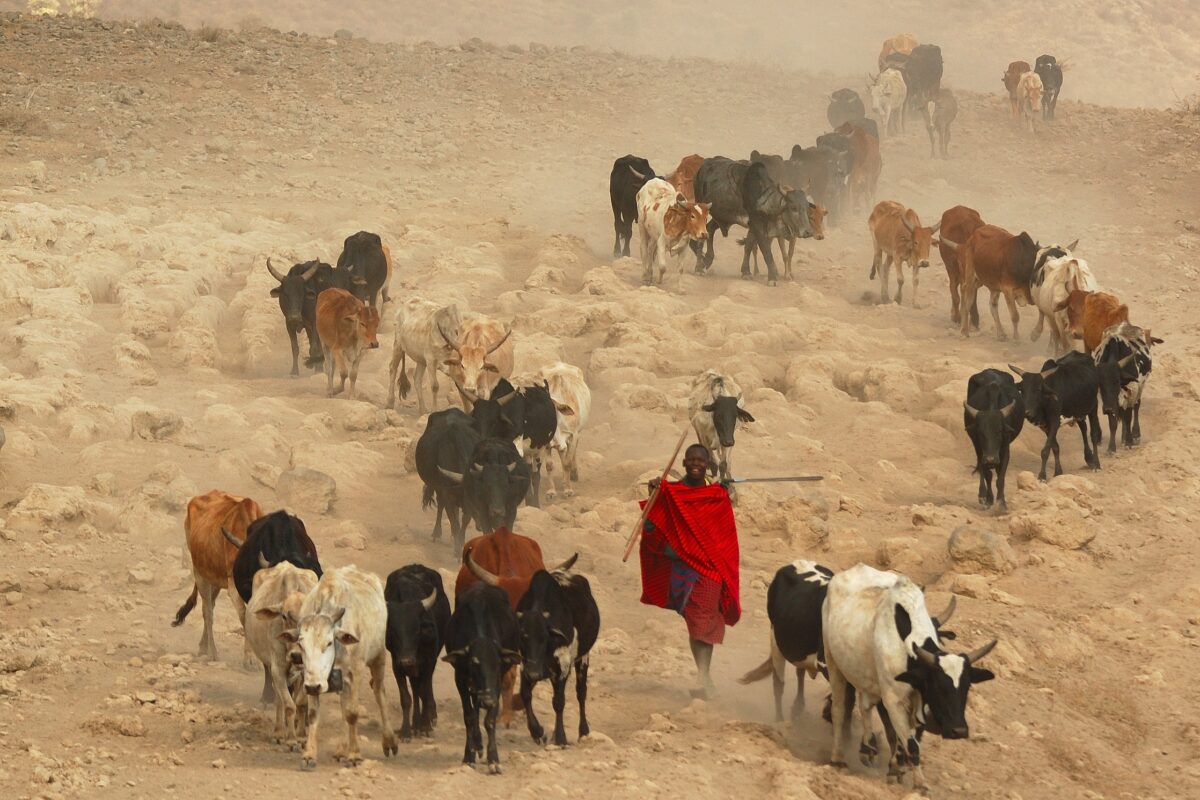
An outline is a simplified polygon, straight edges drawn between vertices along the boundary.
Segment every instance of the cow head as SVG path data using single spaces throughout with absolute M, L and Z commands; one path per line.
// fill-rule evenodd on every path
M 811 238 L 813 234 L 809 219 L 809 201 L 803 191 L 785 189 L 781 220 L 790 235 L 797 238 Z
M 974 430 L 981 445 L 980 461 L 975 469 L 999 467 L 1001 461 L 1001 452 L 1004 444 L 1012 440 L 1017 432 L 1014 424 L 1022 412 L 1015 399 L 1000 409 L 977 409 L 964 401 L 964 412 Z
M 566 597 L 555 578 L 548 571 L 540 570 L 532 576 L 529 589 L 518 605 L 516 613 L 520 635 L 520 646 L 523 676 L 534 682 L 548 678 L 549 659 L 557 655 L 555 651 L 570 645 L 574 637 L 573 622 L 566 610 Z
M 1046 380 L 1058 371 L 1058 366 L 1046 367 L 1040 372 L 1027 372 L 1015 366 L 1010 364 L 1008 368 L 1021 378 L 1017 386 L 1022 398 L 1026 418 L 1031 421 L 1035 421 L 1043 416 L 1043 403 L 1057 398 L 1054 390 L 1046 384 Z
M 437 635 L 436 624 L 431 613 L 439 595 L 435 587 L 428 596 L 420 600 L 397 601 L 387 601 L 386 646 L 392 657 L 394 665 L 404 673 L 416 668 L 418 656 L 421 645 L 435 642 Z
M 702 240 L 707 238 L 707 227 L 711 203 L 694 203 L 687 200 L 682 192 L 676 194 L 675 203 L 665 211 L 663 220 L 664 232 L 669 240 L 678 242 L 671 250 L 677 254 L 691 240 Z
M 278 298 L 286 322 L 290 325 L 300 325 L 303 320 L 303 310 L 305 303 L 314 301 L 317 293 L 312 279 L 316 275 L 319 263 L 314 261 L 296 265 L 285 275 L 278 272 L 271 263 L 271 258 L 267 258 L 267 269 L 280 285 L 270 290 L 270 296 Z
M 907 236 L 902 239 L 901 245 L 907 247 L 909 255 L 909 263 L 919 268 L 929 268 L 929 254 L 934 235 L 940 228 L 940 221 L 930 228 L 912 224 L 905 215 L 901 215 L 901 220 Z
M 488 709 L 495 707 L 499 701 L 502 675 L 511 667 L 520 663 L 520 652 L 504 649 L 494 640 L 480 637 L 473 640 L 465 647 L 447 652 L 443 659 L 455 667 L 456 676 L 463 675 L 466 690 L 479 706 Z
M 289 644 L 298 644 L 304 666 L 304 687 L 307 694 L 316 695 L 329 691 L 331 687 L 331 680 L 339 648 L 357 643 L 358 639 L 354 634 L 340 629 L 345 613 L 345 608 L 338 608 L 329 613 L 314 614 L 301 618 L 299 622 L 280 633 L 278 638 Z
M 374 349 L 380 346 L 377 337 L 378 328 L 380 323 L 379 310 L 365 303 L 361 303 L 354 311 L 344 316 L 341 321 L 342 330 L 348 337 L 357 341 L 359 346 Z
M 284 632 L 296 633 L 296 621 L 299 617 L 301 607 L 308 593 L 301 591 L 295 591 L 287 594 L 281 603 L 261 608 L 254 612 L 257 618 L 266 621 L 282 618 L 284 626 Z M 302 653 L 291 638 L 286 639 L 280 634 L 280 640 L 289 643 L 288 660 L 295 665 L 303 665 L 303 659 Z
M 1125 345 L 1126 356 L 1119 356 L 1120 350 L 1106 352 L 1105 357 L 1097 365 L 1097 373 L 1102 410 L 1106 414 L 1117 414 L 1120 410 L 1120 398 L 1123 385 L 1137 379 L 1138 371 L 1135 362 L 1135 354 Z M 1109 346 L 1113 347 L 1117 340 L 1112 340 Z M 1110 353 L 1116 356 L 1110 358 Z
M 482 399 L 473 391 L 456 384 L 461 397 L 465 411 L 471 416 L 477 430 L 482 438 L 494 437 L 506 439 L 511 439 L 516 436 L 518 428 L 510 413 L 510 404 L 520 396 L 505 379 L 501 378 L 499 382 L 507 386 L 508 392 L 497 399 Z
M 967 654 L 954 654 L 943 652 L 930 638 L 909 654 L 906 671 L 895 677 L 898 681 L 910 684 L 921 694 L 926 729 L 947 739 L 965 739 L 970 735 L 965 716 L 968 693 L 972 684 L 988 681 L 995 677 L 991 671 L 973 666 L 996 646 L 995 640 Z
M 735 443 L 735 429 L 738 421 L 747 422 L 755 422 L 753 416 L 747 411 L 740 407 L 741 394 L 736 397 L 726 396 L 717 397 L 713 402 L 702 406 L 702 410 L 712 414 L 715 431 L 721 446 L 726 448 L 733 447 Z
M 508 340 L 512 332 L 511 327 L 497 342 L 486 345 L 464 345 L 454 341 L 439 326 L 439 333 L 454 352 L 443 361 L 443 365 L 450 376 L 456 383 L 473 391 L 480 397 L 489 398 L 500 377 L 499 368 L 487 359 Z
M 518 453 L 511 440 L 484 439 L 477 446 L 466 475 L 460 476 L 443 471 L 447 477 L 456 476 L 464 485 L 464 504 L 481 531 L 490 532 L 502 527 L 510 528 L 515 520 L 517 507 L 525 496 L 530 483 L 530 469 Z
M 1067 332 L 1080 337 L 1082 333 L 1084 311 L 1090 292 L 1079 290 L 1072 290 L 1064 300 L 1056 306 L 1055 311 L 1067 311 Z
M 808 206 L 808 219 L 813 238 L 820 240 L 824 240 L 825 230 L 825 219 L 828 212 L 826 208 L 811 201 Z

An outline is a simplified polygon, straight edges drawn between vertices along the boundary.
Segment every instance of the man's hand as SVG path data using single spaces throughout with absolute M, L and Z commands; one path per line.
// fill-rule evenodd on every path
M 650 492 L 654 492 L 657 488 L 660 482 L 661 478 L 654 478 L 649 481 L 647 485 Z

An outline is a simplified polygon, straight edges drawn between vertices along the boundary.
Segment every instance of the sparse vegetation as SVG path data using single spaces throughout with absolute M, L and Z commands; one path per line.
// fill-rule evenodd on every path
M 210 43 L 215 43 L 220 41 L 225 38 L 226 30 L 208 25 L 204 25 L 197 31 L 197 35 L 202 41 Z

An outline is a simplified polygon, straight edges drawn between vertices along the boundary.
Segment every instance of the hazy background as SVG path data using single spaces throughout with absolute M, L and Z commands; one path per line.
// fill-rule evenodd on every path
M 965 0 L 888 0 L 845 0 L 834 5 L 777 0 L 735 3 L 703 0 L 610 0 L 599 5 L 567 0 L 466 1 L 302 0 L 275 3 L 252 0 L 96 0 L 99 16 L 125 19 L 156 16 L 194 26 L 246 27 L 261 24 L 326 36 L 341 28 L 377 41 L 458 43 L 474 37 L 502 44 L 584 45 L 647 54 L 752 61 L 856 76 L 874 67 L 881 40 L 898 32 L 912 32 L 919 40 L 942 46 L 948 85 L 984 91 L 1000 91 L 1000 77 L 1009 61 L 1051 53 L 1071 64 L 1062 97 L 1113 105 L 1167 107 L 1196 91 L 1200 69 L 1200 3 L 1195 0 L 1010 0 L 996 4 Z M 24 10 L 25 0 L 0 0 L 0 9 Z M 693 74 L 685 78 L 689 92 L 704 78 Z

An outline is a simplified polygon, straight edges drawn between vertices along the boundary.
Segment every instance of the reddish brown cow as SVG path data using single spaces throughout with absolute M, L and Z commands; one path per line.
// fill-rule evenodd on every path
M 922 226 L 916 212 L 895 201 L 881 201 L 875 207 L 868 220 L 874 251 L 870 276 L 873 280 L 878 271 L 880 278 L 880 303 L 889 303 L 888 284 L 890 267 L 895 263 L 897 275 L 896 303 L 901 303 L 904 283 L 903 264 L 909 265 L 913 281 L 913 306 L 917 307 L 917 291 L 919 283 L 919 269 L 929 267 L 929 253 L 933 238 L 941 222 L 931 228 Z
M 666 180 L 679 192 L 683 194 L 689 203 L 695 203 L 694 178 L 701 165 L 704 161 L 704 157 L 697 154 L 691 154 L 683 158 L 674 172 L 666 176 Z
M 906 33 L 900 33 L 884 41 L 878 59 L 878 67 L 881 72 L 885 69 L 890 56 L 897 53 L 907 56 L 920 44 L 913 34 Z
M 195 605 L 198 594 L 202 599 L 203 630 L 198 653 L 216 661 L 217 655 L 213 633 L 213 616 L 216 599 L 222 588 L 227 589 L 235 609 L 244 625 L 245 606 L 233 584 L 232 571 L 239 547 L 222 534 L 222 527 L 240 541 L 245 541 L 248 526 L 263 514 L 255 500 L 212 489 L 206 494 L 193 497 L 187 505 L 184 527 L 186 544 L 194 577 L 194 587 L 189 597 L 179 609 L 172 624 L 173 628 L 181 625 Z M 247 643 L 247 659 L 251 655 Z
M 335 288 L 323 290 L 317 299 L 316 316 L 317 331 L 324 351 L 327 380 L 327 396 L 333 396 L 342 392 L 345 388 L 348 374 L 350 381 L 349 399 L 353 399 L 360 360 L 365 350 L 380 347 L 376 337 L 380 319 L 378 310 L 364 303 L 349 292 Z M 334 390 L 333 379 L 335 365 L 342 380 L 339 387 Z
M 1068 318 L 1067 331 L 1076 338 L 1082 338 L 1086 353 L 1092 353 L 1099 345 L 1105 330 L 1109 327 L 1129 320 L 1128 307 L 1114 294 L 1099 291 L 1091 292 L 1075 290 L 1055 309 L 1059 311 L 1066 309 Z
M 1018 305 L 1033 305 L 1033 299 L 1030 292 L 1030 280 L 1034 270 L 1038 246 L 1026 232 L 1014 235 L 997 226 L 984 223 L 974 231 L 958 251 L 962 267 L 960 310 L 962 336 L 969 335 L 969 312 L 975 305 L 978 288 L 983 285 L 991 291 L 990 306 L 998 338 L 1002 340 L 1007 338 L 1000 321 L 998 310 L 999 297 L 1003 295 L 1007 301 L 1013 325 L 1013 337 L 1016 338 L 1019 321 Z
M 961 268 L 958 250 L 973 232 L 984 224 L 978 212 L 971 208 L 959 205 L 945 211 L 941 218 L 938 248 L 949 279 L 949 289 L 952 303 L 951 320 L 957 324 L 961 322 L 960 311 Z M 978 308 L 973 305 L 970 309 L 971 325 L 975 330 L 979 328 Z
M 1003 83 L 1008 93 L 1011 106 L 1013 120 L 1020 118 L 1020 100 L 1018 89 L 1021 77 L 1032 69 L 1027 61 L 1015 61 L 1010 63 L 1002 78 Z
M 854 165 L 847 181 L 848 188 L 854 207 L 865 209 L 874 203 L 878 182 L 883 165 L 878 141 L 875 137 L 851 123 L 845 123 L 835 131 L 849 138 L 854 156 Z

